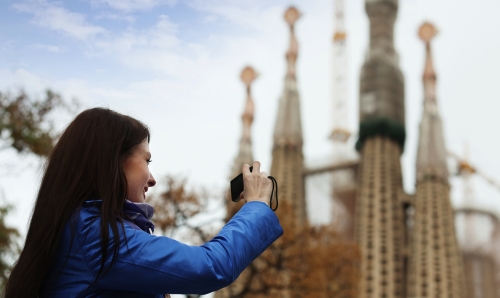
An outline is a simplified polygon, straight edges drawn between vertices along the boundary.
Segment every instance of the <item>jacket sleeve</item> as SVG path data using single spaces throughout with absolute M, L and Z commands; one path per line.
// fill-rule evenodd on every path
M 210 241 L 200 246 L 190 246 L 167 237 L 150 235 L 142 231 L 136 230 L 126 225 L 120 236 L 121 241 L 117 257 L 111 268 L 95 285 L 103 289 L 132 291 L 155 294 L 165 293 L 178 294 L 205 294 L 222 288 L 232 283 L 247 266 L 273 242 L 282 235 L 283 231 L 275 214 L 267 205 L 259 202 L 249 202 L 224 226 L 217 236 Z M 94 221 L 87 224 L 83 223 L 79 239 L 83 254 L 88 266 L 94 277 L 98 274 L 101 263 L 101 255 L 99 229 L 100 221 Z M 111 256 L 106 263 L 106 269 L 111 261 Z M 108 251 L 113 252 L 111 244 Z

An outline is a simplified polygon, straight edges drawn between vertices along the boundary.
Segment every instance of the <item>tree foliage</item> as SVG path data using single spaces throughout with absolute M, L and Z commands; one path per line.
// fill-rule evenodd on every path
M 14 260 L 18 255 L 20 251 L 18 244 L 19 233 L 17 229 L 11 227 L 5 226 L 5 218 L 8 213 L 12 207 L 9 205 L 0 207 L 0 289 L 4 289 L 7 280 L 10 272 L 11 266 L 11 262 L 8 260 Z
M 232 285 L 218 292 L 215 297 L 224 298 L 299 297 L 357 298 L 357 285 L 360 279 L 360 251 L 356 244 L 345 241 L 336 231 L 334 227 L 328 226 L 308 226 L 298 229 L 288 220 L 280 220 L 285 234 L 274 243 L 248 267 Z M 281 214 L 292 214 L 291 206 L 285 202 L 280 202 Z
M 183 238 L 193 244 L 201 244 L 206 242 L 213 238 L 223 223 L 222 219 L 213 216 L 217 208 L 221 208 L 222 203 L 219 199 L 211 197 L 208 191 L 202 188 L 197 190 L 187 188 L 187 179 L 179 179 L 172 176 L 166 176 L 162 181 L 159 186 L 165 188 L 162 192 L 149 198 L 148 203 L 154 207 L 155 211 L 153 218 L 155 226 L 155 230 L 166 236 Z
M 44 100 L 35 100 L 31 98 L 22 90 L 16 95 L 0 92 L 0 137 L 5 144 L 3 148 L 11 147 L 20 153 L 25 152 L 30 152 L 39 156 L 47 156 L 51 150 L 54 142 L 53 125 L 48 115 L 56 109 L 62 107 L 69 107 L 62 99 L 60 95 L 49 90 L 46 91 Z

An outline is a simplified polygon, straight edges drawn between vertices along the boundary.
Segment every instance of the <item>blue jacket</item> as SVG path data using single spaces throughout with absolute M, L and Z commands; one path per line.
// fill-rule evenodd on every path
M 249 202 L 232 218 L 212 240 L 200 246 L 187 245 L 167 237 L 150 235 L 125 222 L 123 229 L 119 226 L 120 245 L 115 262 L 109 271 L 91 287 L 89 287 L 99 272 L 101 261 L 100 226 L 100 209 L 94 205 L 84 205 L 72 219 L 76 226 L 73 240 L 70 225 L 66 225 L 61 238 L 56 258 L 41 288 L 40 297 L 162 297 L 164 293 L 179 294 L 205 294 L 227 286 L 233 282 L 247 266 L 273 242 L 282 235 L 283 231 L 275 214 L 266 204 L 258 202 Z M 110 256 L 106 261 L 106 269 L 112 260 Z M 113 251 L 110 243 L 108 253 Z

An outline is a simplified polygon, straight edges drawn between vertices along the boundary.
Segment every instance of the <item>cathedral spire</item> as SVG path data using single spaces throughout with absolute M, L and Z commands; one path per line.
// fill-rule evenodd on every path
M 281 209 L 277 210 L 283 223 L 287 222 L 294 227 L 299 228 L 304 227 L 307 221 L 303 173 L 303 152 L 302 148 L 303 142 L 300 112 L 300 103 L 296 79 L 296 64 L 298 52 L 298 44 L 295 36 L 294 29 L 295 22 L 299 19 L 300 13 L 295 7 L 291 7 L 286 10 L 284 17 L 289 27 L 291 36 L 289 47 L 286 53 L 287 67 L 287 71 L 285 77 L 284 90 L 279 102 L 275 127 L 272 154 L 271 175 L 274 176 L 279 183 L 280 201 L 290 205 L 293 211 L 290 213 L 283 213 L 285 209 Z
M 253 68 L 247 65 L 242 71 L 240 77 L 246 87 L 246 100 L 243 112 L 241 116 L 242 124 L 242 134 L 240 139 L 238 152 L 234 160 L 229 178 L 231 179 L 241 173 L 242 167 L 245 164 L 252 164 L 254 160 L 252 150 L 251 127 L 254 117 L 254 102 L 251 95 L 251 83 L 257 78 L 257 74 Z M 229 198 L 230 194 L 228 192 L 228 198 L 226 202 L 227 211 L 225 220 L 228 221 L 233 217 L 243 204 L 243 200 L 236 203 L 232 202 Z
M 419 180 L 432 176 L 448 182 L 448 173 L 446 159 L 446 150 L 444 142 L 443 130 L 436 99 L 436 75 L 433 63 L 431 49 L 431 41 L 437 33 L 436 28 L 431 24 L 426 22 L 419 28 L 419 36 L 425 44 L 426 50 L 426 58 L 423 76 L 424 96 L 424 103 L 423 114 L 420 126 L 420 132 L 417 157 L 417 178 Z
M 405 138 L 405 114 L 404 91 L 404 79 L 399 67 L 398 56 L 394 47 L 394 24 L 396 19 L 398 7 L 398 0 L 366 0 L 365 6 L 370 22 L 370 40 L 366 58 L 361 71 L 359 114 L 360 123 L 359 137 L 356 147 L 359 151 L 367 139 L 376 135 L 387 137 L 397 143 L 403 149 Z
M 295 22 L 300 18 L 300 13 L 295 7 L 291 7 L 286 10 L 284 17 L 290 28 L 290 42 L 289 47 L 286 53 L 287 67 L 287 71 L 285 79 L 285 84 L 283 93 L 279 103 L 278 115 L 275 127 L 274 136 L 274 146 L 301 146 L 303 141 L 302 134 L 299 97 L 297 89 L 296 76 L 296 62 L 298 54 L 298 43 L 295 36 L 294 27 Z
M 356 146 L 360 153 L 360 162 L 357 175 L 357 188 L 354 226 L 356 238 L 361 250 L 361 270 L 362 276 L 359 286 L 359 298 L 383 297 L 390 298 L 405 298 L 406 263 L 405 248 L 406 229 L 404 225 L 405 215 L 401 198 L 403 191 L 400 157 L 405 141 L 404 79 L 398 65 L 398 57 L 394 47 L 394 28 L 398 7 L 398 0 L 365 0 L 365 8 L 370 21 L 370 41 L 366 59 L 361 70 L 360 87 L 359 117 L 360 121 L 359 136 Z
M 241 168 L 243 164 L 252 164 L 253 160 L 252 148 L 251 133 L 251 127 L 254 117 L 254 102 L 252 98 L 251 91 L 251 85 L 253 81 L 257 78 L 257 74 L 253 68 L 247 65 L 242 71 L 240 77 L 246 87 L 246 100 L 244 110 L 241 116 L 242 124 L 242 134 L 240 140 L 239 147 L 239 151 L 234 161 L 233 168 L 231 174 L 232 177 L 237 175 L 241 172 Z
M 461 256 L 455 232 L 454 213 L 450 198 L 450 190 L 446 160 L 446 153 L 441 120 L 438 111 L 435 93 L 436 77 L 432 61 L 430 42 L 437 33 L 436 27 L 429 23 L 424 23 L 419 30 L 419 37 L 424 41 L 426 48 L 426 58 L 423 77 L 424 93 L 424 107 L 420 128 L 416 167 L 417 173 L 412 234 L 409 250 L 411 253 L 408 272 L 408 288 L 407 297 L 419 297 L 438 298 L 442 297 L 457 298 L 465 298 L 464 287 L 464 270 Z

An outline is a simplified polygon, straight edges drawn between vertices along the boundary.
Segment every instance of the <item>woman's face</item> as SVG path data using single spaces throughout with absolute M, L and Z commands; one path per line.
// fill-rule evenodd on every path
M 128 186 L 128 195 L 127 199 L 133 202 L 142 203 L 147 199 L 145 194 L 148 190 L 148 188 L 154 186 L 156 182 L 153 176 L 150 172 L 148 166 L 151 159 L 151 154 L 149 150 L 149 144 L 147 139 L 133 148 L 132 155 L 125 159 L 123 167 Z

